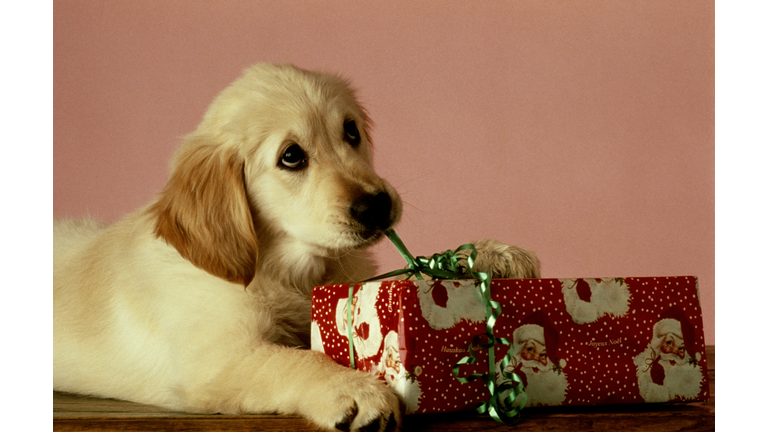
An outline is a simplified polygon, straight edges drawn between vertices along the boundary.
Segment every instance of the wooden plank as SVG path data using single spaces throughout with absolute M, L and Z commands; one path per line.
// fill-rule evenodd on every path
M 501 425 L 487 417 L 469 413 L 432 414 L 407 416 L 404 421 L 404 431 L 500 431 L 563 431 L 584 430 L 588 431 L 627 432 L 652 430 L 656 432 L 687 431 L 715 431 L 715 346 L 707 346 L 711 400 L 696 403 L 596 406 L 586 407 L 530 408 L 525 410 L 519 423 L 512 426 Z M 225 415 L 198 415 L 166 411 L 158 407 L 116 400 L 87 397 L 58 392 L 53 393 L 53 430 L 58 431 L 130 431 L 149 430 L 208 431 L 320 431 L 298 416 L 258 415 L 229 416 Z

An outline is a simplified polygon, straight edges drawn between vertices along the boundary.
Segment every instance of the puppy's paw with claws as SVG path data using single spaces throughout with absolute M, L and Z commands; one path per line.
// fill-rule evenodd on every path
M 400 430 L 402 408 L 400 400 L 384 381 L 366 373 L 355 371 L 347 375 L 336 388 L 326 394 L 327 399 L 320 404 L 319 408 L 310 419 L 323 426 L 333 430 L 348 432 L 392 432 Z
M 340 431 L 347 432 L 351 431 L 372 432 L 381 432 L 398 430 L 398 422 L 395 418 L 394 413 L 390 413 L 388 416 L 381 415 L 366 424 L 361 425 L 357 428 L 354 427 L 359 413 L 359 408 L 356 403 L 348 409 L 343 420 L 335 425 L 335 428 Z M 365 422 L 357 422 L 361 424 Z
M 493 240 L 486 239 L 473 243 L 478 253 L 473 269 L 476 271 L 490 272 L 493 278 L 540 278 L 540 263 L 535 253 L 525 248 L 509 245 Z

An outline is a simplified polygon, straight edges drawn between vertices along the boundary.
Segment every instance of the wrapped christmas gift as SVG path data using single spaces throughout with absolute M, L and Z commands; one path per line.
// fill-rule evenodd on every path
M 482 336 L 488 329 L 488 305 L 479 280 L 419 280 L 374 282 L 316 287 L 313 292 L 312 317 L 312 348 L 327 354 L 339 362 L 381 376 L 404 399 L 408 414 L 468 410 L 489 399 L 489 385 L 505 395 L 511 391 L 521 391 L 507 402 L 526 397 L 525 406 L 552 406 L 699 401 L 708 399 L 707 365 L 697 281 L 694 276 L 566 279 L 510 279 L 489 281 L 490 297 L 500 305 L 498 317 L 492 317 L 497 344 L 486 345 Z M 482 379 L 467 382 L 466 378 L 490 372 L 494 377 L 492 385 Z M 477 359 L 467 362 L 468 355 Z

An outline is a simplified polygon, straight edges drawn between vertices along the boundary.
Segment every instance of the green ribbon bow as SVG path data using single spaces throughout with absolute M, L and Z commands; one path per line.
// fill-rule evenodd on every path
M 459 360 L 452 370 L 454 376 L 462 383 L 467 383 L 481 378 L 490 392 L 490 399 L 480 404 L 474 409 L 481 414 L 487 413 L 497 422 L 508 424 L 516 423 L 527 399 L 520 377 L 516 374 L 505 370 L 515 352 L 508 339 L 495 337 L 493 330 L 498 317 L 501 313 L 501 305 L 491 299 L 490 292 L 491 277 L 487 272 L 472 271 L 478 253 L 473 244 L 465 244 L 452 251 L 448 250 L 440 254 L 434 254 L 429 258 L 412 256 L 394 230 L 390 229 L 384 232 L 407 262 L 406 268 L 390 272 L 373 278 L 368 281 L 404 275 L 415 277 L 420 280 L 424 279 L 422 275 L 428 275 L 435 279 L 456 279 L 473 278 L 479 280 L 481 294 L 486 310 L 486 329 L 485 333 L 474 336 L 468 348 L 468 355 Z M 465 377 L 459 376 L 459 368 L 465 364 L 475 364 L 477 360 L 475 349 L 488 349 L 488 373 L 475 373 Z M 500 362 L 501 375 L 509 381 L 496 385 L 495 344 L 509 345 L 508 353 Z M 355 368 L 351 320 L 352 299 L 354 283 L 350 287 L 347 313 L 351 368 Z M 485 338 L 485 343 L 475 344 Z

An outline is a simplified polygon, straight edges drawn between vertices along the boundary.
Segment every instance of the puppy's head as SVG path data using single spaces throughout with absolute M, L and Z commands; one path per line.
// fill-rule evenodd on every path
M 327 255 L 335 252 L 367 246 L 380 239 L 384 231 L 397 223 L 401 213 L 401 201 L 394 189 L 373 171 L 368 119 L 348 84 L 338 77 L 301 70 L 291 66 L 265 64 L 252 67 L 216 98 L 195 132 L 189 135 L 175 157 L 170 181 L 150 211 L 156 219 L 155 231 L 195 265 L 227 280 L 248 284 L 254 275 L 258 249 L 286 243 L 303 254 Z

